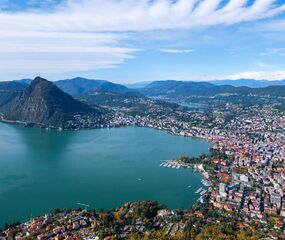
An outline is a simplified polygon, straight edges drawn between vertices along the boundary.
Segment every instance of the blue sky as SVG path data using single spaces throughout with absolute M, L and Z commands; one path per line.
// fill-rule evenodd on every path
M 285 78 L 285 0 L 151 0 L 36 0 L 0 0 L 0 80 L 8 80 L 28 77 L 32 78 L 38 74 L 52 80 L 81 76 L 90 78 L 103 79 L 124 83 L 162 79 L 195 80 L 229 79 L 248 78 L 273 80 Z

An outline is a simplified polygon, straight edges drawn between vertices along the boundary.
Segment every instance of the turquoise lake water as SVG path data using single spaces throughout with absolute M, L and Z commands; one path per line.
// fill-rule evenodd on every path
M 41 129 L 30 129 L 19 126 L 0 124 L 0 228 L 7 222 L 28 220 L 32 216 L 37 216 L 58 208 L 78 208 L 77 202 L 88 204 L 95 209 L 110 209 L 121 205 L 128 201 L 151 200 L 156 200 L 172 208 L 189 207 L 200 197 L 194 193 L 201 185 L 201 177 L 190 170 L 165 168 L 159 166 L 162 160 L 172 159 L 182 155 L 198 155 L 202 153 L 207 153 L 211 143 L 198 139 L 180 137 L 152 129 L 133 127 L 110 129 L 87 130 L 74 132 L 67 132 L 49 131 Z

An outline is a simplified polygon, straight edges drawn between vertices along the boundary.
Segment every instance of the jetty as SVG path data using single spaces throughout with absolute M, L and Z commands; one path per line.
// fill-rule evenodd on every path
M 178 162 L 175 160 L 163 160 L 161 164 L 160 163 L 160 167 L 167 167 L 175 169 L 186 168 L 190 168 L 192 167 L 187 164 Z
M 203 189 L 201 186 L 199 189 L 194 192 L 197 194 L 199 194 Z
M 200 193 L 200 195 L 203 195 L 208 191 L 203 189 Z

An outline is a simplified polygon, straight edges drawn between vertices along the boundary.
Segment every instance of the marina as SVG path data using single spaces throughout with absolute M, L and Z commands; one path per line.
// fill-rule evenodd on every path
M 194 171 L 194 175 L 196 175 L 195 172 L 201 172 L 204 178 L 201 181 L 202 185 L 207 188 L 207 190 L 201 187 L 200 188 L 196 190 L 195 194 L 199 194 L 202 196 L 204 196 L 208 191 L 208 189 L 211 185 L 211 181 L 207 180 L 209 177 L 202 164 L 191 164 L 183 163 L 179 161 L 175 160 L 164 160 L 160 165 L 160 167 L 166 167 L 174 169 L 181 169 L 179 168 L 188 169 L 193 169 Z M 191 188 L 191 185 L 189 185 L 188 188 Z
M 182 168 L 186 169 L 187 168 L 189 169 L 194 168 L 194 170 L 197 169 L 196 165 L 192 165 L 192 166 L 189 164 L 179 162 L 175 160 L 163 160 L 161 164 L 160 163 L 160 167 L 165 167 L 178 169 Z

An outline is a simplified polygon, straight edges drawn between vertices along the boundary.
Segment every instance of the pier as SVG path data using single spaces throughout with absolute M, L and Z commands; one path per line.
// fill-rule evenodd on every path
M 186 169 L 189 168 L 187 169 L 193 168 L 193 166 L 194 166 L 194 170 L 195 169 L 197 169 L 197 166 L 195 165 L 193 165 L 188 164 L 179 162 L 176 160 L 163 160 L 161 164 L 160 163 L 160 167 L 166 167 L 175 169 L 179 169 L 182 168 Z

